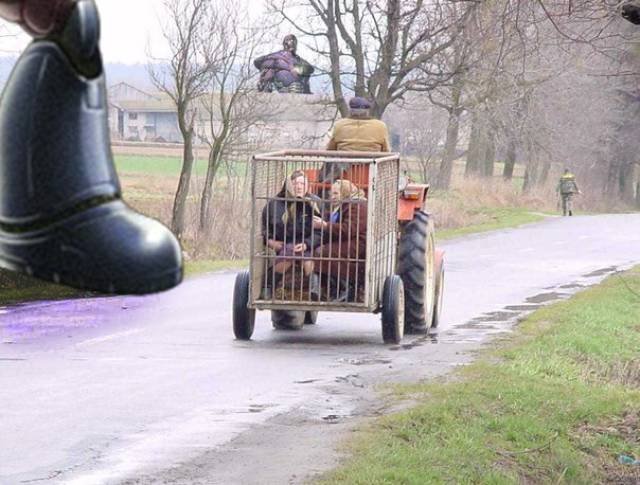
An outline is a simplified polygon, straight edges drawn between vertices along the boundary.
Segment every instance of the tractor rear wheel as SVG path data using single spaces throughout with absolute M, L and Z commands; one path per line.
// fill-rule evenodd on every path
M 232 317 L 233 323 L 233 329 L 235 337 L 240 340 L 249 340 L 254 330 L 255 322 L 255 309 L 248 309 L 250 276 L 249 271 L 243 271 L 236 276 L 234 288 L 233 299 Z
M 391 344 L 398 344 L 402 339 L 404 332 L 405 325 L 404 320 L 404 292 L 402 280 L 398 275 L 391 275 L 386 278 L 383 290 L 383 297 L 381 317 L 382 321 L 382 334 L 384 343 Z
M 318 315 L 318 311 L 306 311 L 305 313 L 304 324 L 307 325 L 312 325 L 316 324 Z
M 412 221 L 405 226 L 399 245 L 398 255 L 398 273 L 404 283 L 406 332 L 412 334 L 426 334 L 432 322 L 435 299 L 435 246 L 433 226 L 427 213 L 420 211 L 415 214 Z
M 284 310 L 272 310 L 271 312 L 272 324 L 275 330 L 301 330 L 305 321 L 306 312 L 302 311 Z

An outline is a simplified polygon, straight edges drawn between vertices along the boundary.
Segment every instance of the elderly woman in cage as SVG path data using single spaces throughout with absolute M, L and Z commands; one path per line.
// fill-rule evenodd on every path
M 323 281 L 336 280 L 335 301 L 363 300 L 361 292 L 364 287 L 367 224 L 367 202 L 363 191 L 350 181 L 345 179 L 338 179 L 331 185 L 331 197 L 332 209 L 328 221 L 322 220 L 316 216 L 314 220 L 316 227 L 320 227 L 325 243 L 314 251 L 317 259 L 316 268 L 323 276 Z M 335 294 L 331 290 L 331 298 Z
M 320 226 L 319 222 L 314 222 L 314 218 L 319 216 L 320 211 L 314 198 L 309 192 L 309 182 L 304 172 L 299 169 L 286 178 L 282 187 L 276 196 L 267 203 L 262 212 L 262 232 L 265 245 L 276 253 L 275 261 L 267 276 L 267 288 L 273 290 L 282 280 L 284 274 L 297 262 L 301 262 L 303 275 L 309 278 L 309 290 L 312 296 L 317 299 L 320 291 L 319 277 L 314 272 L 314 263 L 311 257 L 314 249 L 322 243 L 321 237 L 315 228 Z

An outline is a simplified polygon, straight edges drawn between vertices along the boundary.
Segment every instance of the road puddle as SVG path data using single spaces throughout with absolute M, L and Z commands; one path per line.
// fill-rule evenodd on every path
M 484 322 L 494 322 L 498 321 L 499 322 L 507 320 L 513 317 L 514 311 L 496 311 L 494 312 L 487 313 L 479 317 L 473 319 L 471 322 L 481 323 Z
M 343 383 L 348 384 L 354 387 L 364 388 L 365 386 L 361 377 L 357 374 L 351 374 L 346 376 L 339 376 L 335 378 L 335 383 Z
M 337 361 L 344 364 L 348 364 L 358 366 L 366 365 L 387 364 L 393 362 L 389 359 L 370 357 L 363 357 L 361 358 L 338 358 Z
M 618 267 L 614 266 L 610 266 L 612 267 L 608 267 L 600 269 L 584 275 L 581 276 L 584 278 L 591 278 L 601 276 L 606 276 L 606 275 L 614 273 L 618 271 Z
M 391 351 L 408 350 L 428 344 L 434 344 L 438 343 L 438 334 L 436 329 L 431 329 L 427 335 L 421 336 L 417 338 L 414 338 L 411 342 L 402 344 L 397 346 L 389 347 L 390 352 Z M 407 338 L 405 335 L 405 339 Z
M 558 288 L 563 289 L 578 289 L 585 288 L 585 285 L 580 284 L 576 283 L 572 283 L 574 284 L 563 285 Z
M 505 307 L 505 310 L 507 310 L 515 312 L 519 312 L 532 311 L 543 307 L 545 305 L 541 304 L 526 304 L 524 305 L 510 305 Z
M 314 383 L 320 381 L 320 379 L 308 379 L 304 380 L 299 380 L 293 382 L 296 384 L 309 384 Z
M 430 343 L 479 343 L 484 341 L 492 335 L 511 331 L 518 322 L 532 312 L 549 304 L 566 299 L 579 291 L 599 282 L 602 277 L 618 272 L 619 268 L 615 266 L 609 266 L 581 276 L 579 280 L 571 283 L 545 288 L 545 292 L 526 298 L 524 303 L 505 306 L 499 310 L 483 314 L 467 322 L 457 324 L 436 336 L 431 338 Z M 584 282 L 583 278 L 598 278 L 598 281 Z M 408 345 L 392 349 L 397 350 L 401 348 L 413 348 L 415 344 Z
M 457 326 L 456 329 L 466 329 L 485 330 L 489 331 L 496 330 L 498 326 L 472 320 L 472 321 Z
M 344 419 L 350 416 L 343 416 L 334 414 L 330 414 L 321 417 L 322 420 L 329 423 L 336 423 L 340 421 L 340 419 Z
M 256 404 L 254 405 L 250 405 L 247 411 L 247 412 L 252 413 L 260 413 L 265 411 L 276 406 L 275 404 L 264 404 L 260 405 Z
M 547 293 L 543 293 L 527 298 L 526 301 L 527 303 L 540 304 L 548 303 L 559 300 L 567 296 L 565 293 L 553 292 L 549 292 Z

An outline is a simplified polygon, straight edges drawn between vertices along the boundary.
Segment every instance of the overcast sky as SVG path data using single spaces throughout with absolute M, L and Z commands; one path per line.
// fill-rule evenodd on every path
M 146 49 L 150 40 L 153 55 L 161 55 L 165 52 L 160 27 L 159 16 L 162 12 L 162 0 L 96 0 L 101 16 L 101 46 L 105 62 L 146 63 L 147 59 Z M 18 34 L 10 37 L 0 37 L 0 54 L 12 53 L 18 54 L 29 41 L 29 37 L 21 32 L 19 28 L 10 27 L 8 32 Z

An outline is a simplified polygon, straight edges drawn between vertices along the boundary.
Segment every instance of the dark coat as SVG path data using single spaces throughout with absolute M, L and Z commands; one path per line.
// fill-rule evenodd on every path
M 339 210 L 339 220 L 329 224 L 328 228 L 323 231 L 325 243 L 316 250 L 315 254 L 321 257 L 316 268 L 319 272 L 332 276 L 348 279 L 351 284 L 355 284 L 357 279 L 358 286 L 363 286 L 364 282 L 366 251 L 367 221 L 367 200 L 353 200 L 342 204 Z
M 284 196 L 278 195 L 276 198 L 269 200 L 262 212 L 262 232 L 264 243 L 269 239 L 283 242 L 286 244 L 299 244 L 303 242 L 307 244 L 308 249 L 312 249 L 320 245 L 322 241 L 317 233 L 313 228 L 313 216 L 318 214 L 310 201 L 306 200 L 300 200 L 294 201 L 288 200 L 284 200 Z M 285 223 L 284 216 L 289 210 L 289 215 Z

